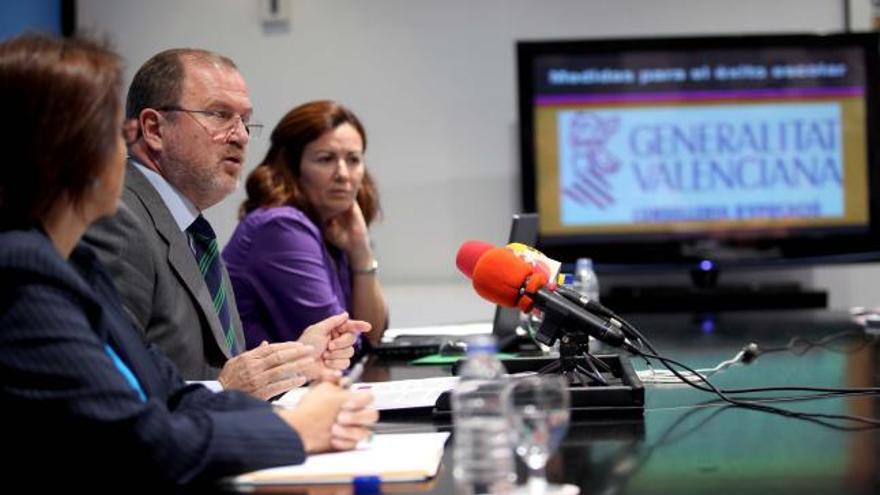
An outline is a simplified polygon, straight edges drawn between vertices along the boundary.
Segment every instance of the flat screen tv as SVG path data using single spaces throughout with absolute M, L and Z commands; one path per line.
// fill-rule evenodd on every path
M 714 262 L 717 266 L 807 263 L 877 259 L 880 246 L 880 174 L 878 167 L 878 37 L 876 33 L 819 35 L 760 35 L 716 37 L 521 42 L 517 43 L 523 210 L 539 213 L 539 250 L 566 262 L 583 255 L 593 258 L 599 271 L 609 272 Z

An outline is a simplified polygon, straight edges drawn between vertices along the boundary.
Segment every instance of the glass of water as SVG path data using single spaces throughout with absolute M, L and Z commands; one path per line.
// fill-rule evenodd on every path
M 528 468 L 529 474 L 527 485 L 518 492 L 532 495 L 575 494 L 580 491 L 574 485 L 557 485 L 547 483 L 545 467 L 552 454 L 558 447 L 566 433 L 569 421 L 569 393 L 567 381 L 561 375 L 539 374 L 514 379 L 509 385 L 506 391 L 508 418 L 511 428 L 515 450 Z

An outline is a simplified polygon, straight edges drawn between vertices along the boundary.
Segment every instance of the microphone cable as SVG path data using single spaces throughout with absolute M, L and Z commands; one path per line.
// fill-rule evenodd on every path
M 650 359 L 661 362 L 670 374 L 661 375 L 663 383 L 674 383 L 674 378 L 701 391 L 715 394 L 723 401 L 733 406 L 742 407 L 819 423 L 827 426 L 844 428 L 867 429 L 880 427 L 880 420 L 861 416 L 838 414 L 810 413 L 790 410 L 765 404 L 758 401 L 791 400 L 791 397 L 765 397 L 749 399 L 740 399 L 729 396 L 750 393 L 785 392 L 810 392 L 805 396 L 800 396 L 801 400 L 854 395 L 880 395 L 880 387 L 843 388 L 837 387 L 781 386 L 726 389 L 720 389 L 710 382 L 704 373 L 713 374 L 738 362 L 749 363 L 760 355 L 789 350 L 800 356 L 812 348 L 817 347 L 829 349 L 829 343 L 842 338 L 859 334 L 867 338 L 864 332 L 848 331 L 835 333 L 817 341 L 813 341 L 802 337 L 792 338 L 787 345 L 775 348 L 761 349 L 755 344 L 748 344 L 734 357 L 709 370 L 696 370 L 684 364 L 662 355 L 645 335 L 629 322 L 595 300 L 585 300 L 581 302 L 583 308 L 606 319 L 620 328 L 630 341 L 624 344 L 623 348 L 633 354 L 642 357 L 650 367 Z M 832 421 L 847 421 L 863 425 L 858 427 L 836 425 Z M 863 346 L 869 343 L 875 339 L 864 339 Z M 674 367 L 679 366 L 684 373 Z
M 624 345 L 624 349 L 647 360 L 658 360 L 668 371 L 682 382 L 696 389 L 716 395 L 720 400 L 733 406 L 756 410 L 811 422 L 832 428 L 850 431 L 880 428 L 880 419 L 855 415 L 807 412 L 791 410 L 766 404 L 767 401 L 806 400 L 855 395 L 880 395 L 880 387 L 828 387 L 786 386 L 721 389 L 712 384 L 707 377 L 685 364 L 660 354 L 653 345 L 632 325 L 615 315 L 622 324 L 639 337 L 642 345 L 638 347 L 628 344 Z M 817 341 L 813 341 L 800 337 L 791 338 L 788 345 L 757 352 L 750 360 L 761 354 L 791 350 L 800 355 L 815 347 L 819 347 L 829 349 L 828 344 L 836 340 L 864 332 L 846 331 L 835 333 Z M 807 395 L 796 397 L 763 397 L 742 399 L 730 397 L 737 394 L 776 392 L 811 392 Z M 740 353 L 747 356 L 750 343 Z M 876 339 L 866 339 L 863 347 Z M 856 423 L 848 425 L 839 422 Z M 643 346 L 649 350 L 639 349 Z M 677 367 L 687 373 L 682 373 Z
M 604 318 L 620 329 L 634 345 L 625 346 L 626 350 L 644 359 L 649 369 L 639 373 L 639 378 L 646 383 L 669 384 L 678 384 L 683 383 L 708 393 L 714 393 L 713 388 L 702 387 L 694 380 L 707 382 L 706 378 L 739 363 L 748 364 L 761 355 L 786 351 L 790 351 L 797 355 L 803 355 L 811 349 L 817 347 L 839 352 L 829 345 L 835 341 L 850 337 L 862 337 L 861 344 L 854 352 L 876 340 L 875 336 L 870 336 L 862 331 L 850 330 L 834 333 L 816 341 L 799 336 L 793 337 L 785 346 L 762 348 L 754 343 L 747 344 L 732 358 L 722 362 L 712 368 L 696 370 L 679 363 L 684 371 L 671 369 L 665 359 L 650 340 L 644 334 L 628 321 L 597 301 L 584 299 L 579 302 L 584 310 L 591 311 L 597 316 Z M 733 395 L 752 393 L 785 392 L 808 392 L 813 395 L 804 398 L 820 398 L 853 395 L 880 394 L 880 388 L 874 387 L 850 388 L 798 386 L 777 386 L 724 389 L 718 389 L 722 394 Z M 651 357 L 660 362 L 668 369 L 656 370 L 650 361 Z M 529 333 L 534 339 L 534 330 L 529 319 Z M 787 399 L 782 397 L 766 397 L 762 400 Z M 563 292 L 563 297 L 569 297 Z
M 720 363 L 713 368 L 697 369 L 696 371 L 702 375 L 708 377 L 718 373 L 732 366 L 740 364 L 749 364 L 760 356 L 768 354 L 788 351 L 797 356 L 801 356 L 814 348 L 821 348 L 833 352 L 845 353 L 850 352 L 857 352 L 877 339 L 869 336 L 864 332 L 857 330 L 848 330 L 832 334 L 815 341 L 801 336 L 795 336 L 785 345 L 776 347 L 764 348 L 753 342 L 746 345 L 733 357 Z M 639 378 L 646 383 L 678 384 L 683 383 L 674 375 L 666 369 L 656 370 L 647 359 L 649 370 L 638 370 Z M 834 348 L 829 344 L 848 338 L 860 338 L 857 347 L 844 350 Z M 753 389 L 734 389 L 725 391 L 728 393 L 742 393 L 756 391 Z M 789 390 L 785 387 L 768 387 L 774 391 Z M 808 387 L 814 391 L 829 391 L 820 387 Z M 696 377 L 686 372 L 685 376 Z M 660 354 L 654 350 L 653 354 Z M 763 391 L 768 391 L 766 386 Z
M 670 358 L 654 354 L 640 353 L 642 357 L 658 360 L 681 380 L 696 389 L 707 392 L 713 393 L 723 401 L 734 406 L 765 412 L 807 421 L 839 429 L 851 431 L 880 428 L 880 420 L 864 416 L 796 411 L 770 405 L 764 402 L 783 398 L 765 397 L 749 400 L 729 397 L 730 394 L 745 392 L 746 388 L 735 391 L 724 391 L 718 388 L 707 379 L 688 366 Z M 867 387 L 854 389 L 844 388 L 835 389 L 831 388 L 822 389 L 833 393 L 826 393 L 812 397 L 803 397 L 797 398 L 803 400 L 845 395 L 875 395 L 880 393 L 880 388 Z M 799 390 L 815 391 L 821 389 L 814 387 L 765 387 L 749 389 L 753 392 L 774 391 L 785 389 L 794 391 Z M 698 377 L 705 386 L 693 381 L 679 372 L 676 366 Z M 860 424 L 859 426 L 836 424 L 836 420 Z
M 810 350 L 817 347 L 834 352 L 855 352 L 876 341 L 878 336 L 868 334 L 861 330 L 848 330 L 834 333 L 815 341 L 801 336 L 792 337 L 786 345 L 761 349 L 756 343 L 748 343 L 732 358 L 722 362 L 712 368 L 686 371 L 690 379 L 702 374 L 710 376 L 739 363 L 749 364 L 761 355 L 789 351 L 798 356 L 803 355 Z M 619 325 L 624 333 L 641 348 L 633 353 L 644 358 L 651 371 L 657 374 L 658 379 L 656 383 L 679 383 L 683 381 L 680 377 L 669 370 L 654 370 L 646 354 L 661 355 L 648 338 L 631 323 L 597 301 L 589 300 L 585 309 L 592 310 L 599 316 L 604 317 Z M 723 393 L 732 394 L 763 392 L 790 391 L 819 392 L 825 394 L 843 395 L 848 394 L 880 393 L 880 387 L 850 388 L 794 386 L 781 386 L 777 387 L 762 387 L 727 389 L 721 389 Z M 861 338 L 858 347 L 844 351 L 830 347 L 832 343 L 849 337 Z M 651 352 L 644 354 L 644 348 Z

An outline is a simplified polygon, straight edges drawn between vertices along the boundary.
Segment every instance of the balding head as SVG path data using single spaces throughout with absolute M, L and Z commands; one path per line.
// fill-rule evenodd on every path
M 187 66 L 202 64 L 229 68 L 237 70 L 235 63 L 227 57 L 203 49 L 182 48 L 163 51 L 149 59 L 138 71 L 135 75 L 128 92 L 126 104 L 126 119 L 137 119 L 144 108 L 156 108 L 178 104 L 182 92 Z

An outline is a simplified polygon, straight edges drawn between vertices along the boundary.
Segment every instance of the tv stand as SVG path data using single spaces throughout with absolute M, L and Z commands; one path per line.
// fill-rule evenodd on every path
M 708 287 L 686 286 L 621 286 L 613 287 L 600 298 L 604 305 L 617 312 L 668 312 L 772 309 L 821 308 L 827 307 L 827 292 L 822 290 L 806 289 L 795 283 L 767 283 L 759 284 L 720 285 Z

